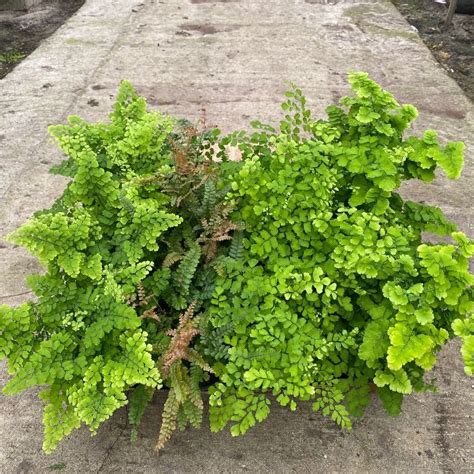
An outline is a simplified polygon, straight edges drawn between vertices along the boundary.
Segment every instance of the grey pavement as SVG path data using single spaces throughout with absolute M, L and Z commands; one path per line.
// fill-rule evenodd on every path
M 446 75 L 416 34 L 388 1 L 310 0 L 89 0 L 70 20 L 0 82 L 0 238 L 18 226 L 36 210 L 50 205 L 65 185 L 64 178 L 47 174 L 50 166 L 62 158 L 45 131 L 49 124 L 64 123 L 67 114 L 77 114 L 89 120 L 106 120 L 120 79 L 130 79 L 153 108 L 195 120 L 205 108 L 208 121 L 228 131 L 245 127 L 250 119 L 277 121 L 286 79 L 302 86 L 314 111 L 321 114 L 326 106 L 348 92 L 346 77 L 349 70 L 364 70 L 402 101 L 414 104 L 421 113 L 414 132 L 429 128 L 440 129 L 443 139 L 463 139 L 468 147 L 464 175 L 459 181 L 449 181 L 441 177 L 429 186 L 411 182 L 402 189 L 405 196 L 438 205 L 470 235 L 474 234 L 473 192 L 474 108 L 458 86 Z M 138 442 L 130 445 L 125 411 L 118 412 L 92 439 L 85 429 L 74 432 L 50 457 L 41 453 L 41 406 L 34 389 L 11 398 L 0 395 L 0 473 L 94 472 L 474 472 L 473 379 L 464 376 L 456 342 L 443 349 L 436 372 L 440 393 L 415 395 L 406 400 L 401 417 L 390 419 L 376 402 L 350 432 L 343 432 L 304 405 L 296 414 L 275 406 L 269 419 L 241 438 L 231 438 L 228 432 L 211 434 L 207 427 L 176 434 L 158 458 L 151 450 L 158 432 L 160 403 L 154 403 L 147 413 Z M 0 303 L 18 303 L 27 298 L 24 276 L 40 269 L 35 260 L 24 251 L 0 240 Z M 6 370 L 0 370 L 0 385 L 7 379 Z

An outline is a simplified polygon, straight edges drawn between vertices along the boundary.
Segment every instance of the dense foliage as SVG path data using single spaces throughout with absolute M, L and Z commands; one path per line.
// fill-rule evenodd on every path
M 44 450 L 51 451 L 60 439 L 84 423 L 93 431 L 118 408 L 130 402 L 129 417 L 132 425 L 137 425 L 155 389 L 167 385 L 170 389 L 158 446 L 167 440 L 176 425 L 199 424 L 203 412 L 199 385 L 212 369 L 190 345 L 197 332 L 198 319 L 192 317 L 210 300 L 220 254 L 218 244 L 227 240 L 235 225 L 226 218 L 229 210 L 216 188 L 217 166 L 205 155 L 213 140 L 212 132 L 198 134 L 194 129 L 157 113 L 147 113 L 145 100 L 138 97 L 129 84 L 123 82 L 109 125 L 87 123 L 76 117 L 69 117 L 69 126 L 54 126 L 50 131 L 69 158 L 53 171 L 71 177 L 70 184 L 51 209 L 41 212 L 11 235 L 9 239 L 28 248 L 46 267 L 45 275 L 33 275 L 27 280 L 38 299 L 15 308 L 0 306 L 0 356 L 8 357 L 10 371 L 14 376 L 4 389 L 5 394 L 14 394 L 33 385 L 49 385 L 40 395 L 46 403 L 44 415 L 45 435 Z
M 402 135 L 417 114 L 413 106 L 402 106 L 363 73 L 349 76 L 355 95 L 341 99 L 341 107 L 329 106 L 327 120 L 313 120 L 300 90 L 293 86 L 282 106 L 286 116 L 278 129 L 254 122 L 255 133 L 238 132 L 221 139 L 218 130 L 202 131 L 161 114 L 146 112 L 146 102 L 124 81 L 109 124 L 90 124 L 72 116 L 68 126 L 51 127 L 51 132 L 68 158 L 53 171 L 72 178 L 62 197 L 48 210 L 40 212 L 10 236 L 11 240 L 28 248 L 45 266 L 46 273 L 29 277 L 28 282 L 38 298 L 17 307 L 0 306 L 0 357 L 7 357 L 12 378 L 3 391 L 12 395 L 34 385 L 48 385 L 40 395 L 45 402 L 45 451 L 52 451 L 60 439 L 84 423 L 93 431 L 118 408 L 127 404 L 133 434 L 156 388 L 169 387 L 157 449 L 161 449 L 176 428 L 200 425 L 203 407 L 200 386 L 210 375 L 210 418 L 213 431 L 232 421 L 232 433 L 237 436 L 268 416 L 271 398 L 293 410 L 299 401 L 311 400 L 314 408 L 349 429 L 352 416 L 361 416 L 374 389 L 391 415 L 399 413 L 404 394 L 434 389 L 434 382 L 425 378 L 443 344 L 455 335 L 463 339 L 462 353 L 469 375 L 474 369 L 473 277 L 467 268 L 474 246 L 437 208 L 403 200 L 396 191 L 403 179 L 432 180 L 439 165 L 450 179 L 459 178 L 463 162 L 463 144 L 440 145 L 433 130 L 419 138 Z M 422 232 L 435 233 L 452 242 L 440 244 L 422 243 Z M 240 150 L 242 161 L 228 161 L 229 146 Z
M 441 148 L 433 131 L 427 131 L 422 138 L 403 138 L 403 132 L 418 113 L 412 105 L 399 106 L 392 96 L 361 73 L 349 76 L 355 95 L 341 100 L 342 107 L 328 107 L 328 120 L 312 120 L 300 90 L 296 88 L 287 93 L 286 114 L 278 132 L 259 123 L 260 131 L 248 137 L 229 138 L 242 146 L 244 162 L 234 177 L 228 199 L 236 208 L 235 219 L 244 223 L 242 258 L 228 266 L 226 275 L 219 278 L 210 310 L 211 321 L 222 340 L 221 363 L 215 366 L 220 379 L 211 390 L 211 425 L 216 430 L 233 420 L 232 434 L 242 433 L 269 414 L 269 394 L 294 411 L 298 400 L 313 400 L 313 410 L 320 410 L 343 427 L 351 427 L 350 416 L 360 416 L 370 401 L 369 391 L 372 383 L 389 414 L 399 414 L 404 393 L 433 389 L 433 384 L 424 380 L 424 374 L 434 366 L 438 350 L 455 332 L 466 340 L 463 351 L 468 371 L 472 372 L 473 324 L 464 318 L 472 309 L 472 277 L 468 269 L 468 257 L 473 254 L 474 245 L 436 208 L 404 200 L 395 191 L 403 180 L 416 178 L 430 182 L 438 165 L 453 179 L 460 176 L 463 159 L 463 143 L 451 143 Z M 422 244 L 423 231 L 452 237 L 454 244 Z

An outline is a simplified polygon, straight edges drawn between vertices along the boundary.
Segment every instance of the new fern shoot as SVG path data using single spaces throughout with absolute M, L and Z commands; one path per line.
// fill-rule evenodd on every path
M 217 130 L 199 130 L 187 123 L 146 109 L 146 102 L 124 81 L 108 124 L 91 124 L 72 116 L 68 124 L 50 130 L 68 159 L 52 170 L 70 178 L 66 191 L 49 210 L 41 211 L 8 238 L 38 256 L 46 272 L 27 278 L 37 298 L 18 307 L 0 306 L 0 357 L 7 358 L 11 378 L 3 393 L 14 394 L 34 385 L 46 386 L 40 395 L 44 402 L 45 450 L 50 453 L 61 439 L 85 423 L 93 433 L 114 411 L 127 404 L 133 439 L 142 416 L 156 389 L 169 388 L 156 448 L 160 451 L 175 429 L 200 425 L 203 416 L 202 383 L 210 384 L 210 429 L 219 430 L 230 423 L 232 435 L 240 435 L 268 416 L 272 400 L 295 411 L 299 401 L 310 401 L 314 410 L 328 416 L 341 426 L 350 429 L 353 417 L 361 416 L 370 402 L 372 386 L 390 415 L 399 414 L 404 395 L 435 388 L 427 377 L 443 344 L 459 335 L 467 374 L 474 372 L 473 278 L 468 267 L 474 245 L 439 209 L 403 199 L 396 191 L 403 180 L 433 181 L 438 166 L 452 179 L 459 178 L 463 163 L 463 143 L 440 144 L 434 131 L 405 138 L 404 133 L 418 113 L 412 105 L 401 105 L 362 72 L 349 75 L 354 94 L 327 108 L 327 119 L 313 119 L 300 89 L 291 87 L 283 104 L 284 118 L 277 129 L 255 121 L 253 133 L 239 132 L 222 138 Z M 421 241 L 423 231 L 438 234 L 450 243 L 432 244 Z M 226 158 L 228 147 L 238 147 L 243 158 L 237 163 Z

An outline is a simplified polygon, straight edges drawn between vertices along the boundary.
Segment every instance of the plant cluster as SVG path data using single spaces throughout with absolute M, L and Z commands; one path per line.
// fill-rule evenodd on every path
M 21 60 L 25 57 L 25 54 L 19 51 L 12 50 L 4 53 L 0 53 L 0 63 L 13 64 Z
M 474 245 L 447 220 L 439 209 L 405 200 L 395 191 L 405 179 L 433 180 L 438 164 L 452 180 L 460 176 L 463 159 L 463 143 L 451 143 L 442 148 L 434 131 L 427 131 L 422 138 L 403 138 L 404 131 L 418 113 L 412 105 L 399 106 L 395 99 L 362 73 L 349 76 L 356 97 L 342 98 L 340 107 L 327 108 L 328 120 L 313 120 L 300 89 L 289 90 L 283 109 L 286 113 L 278 132 L 267 125 L 255 124 L 260 130 L 250 136 L 230 140 L 240 144 L 244 158 L 241 168 L 233 175 L 228 200 L 236 208 L 234 218 L 243 223 L 243 257 L 226 267 L 226 274 L 218 279 L 210 310 L 211 322 L 223 345 L 222 356 L 215 368 L 220 380 L 211 388 L 211 427 L 218 429 L 233 421 L 232 434 L 240 434 L 269 415 L 270 393 L 281 405 L 296 409 L 298 400 L 313 400 L 313 407 L 346 428 L 351 426 L 351 417 L 361 415 L 369 403 L 372 384 L 390 415 L 399 413 L 404 394 L 435 388 L 423 375 L 435 365 L 437 351 L 455 332 L 466 340 L 463 352 L 468 371 L 472 371 L 472 320 L 463 319 L 472 311 L 472 277 L 468 268 L 468 258 L 473 254 Z M 423 231 L 452 237 L 453 244 L 422 244 Z
M 154 391 L 165 384 L 170 390 L 158 446 L 168 438 L 175 425 L 199 424 L 203 404 L 199 386 L 212 369 L 191 346 L 198 331 L 198 319 L 190 316 L 208 306 L 220 257 L 219 242 L 225 244 L 235 226 L 228 218 L 229 210 L 216 186 L 218 168 L 209 157 L 214 132 L 199 133 L 188 124 L 177 123 L 164 115 L 146 112 L 146 101 L 137 96 L 130 84 L 123 82 L 109 124 L 90 124 L 74 116 L 69 118 L 69 126 L 53 126 L 49 130 L 69 158 L 52 171 L 72 179 L 63 194 L 49 210 L 39 212 L 27 223 L 10 236 L 11 240 L 24 246 L 40 259 L 46 270 L 45 274 L 32 276 L 27 280 L 38 299 L 15 308 L 0 306 L 0 356 L 8 358 L 9 370 L 13 377 L 3 390 L 7 394 L 14 394 L 34 385 L 49 385 L 40 395 L 46 404 L 44 415 L 45 434 L 44 449 L 51 452 L 60 439 L 84 423 L 94 432 L 114 411 L 130 402 L 129 417 L 131 425 L 136 427 Z
M 355 95 L 341 99 L 341 106 L 328 106 L 326 120 L 313 120 L 301 90 L 293 86 L 282 106 L 286 116 L 278 129 L 255 121 L 253 133 L 239 132 L 221 138 L 218 130 L 201 130 L 147 109 L 128 82 L 123 82 L 109 124 L 90 124 L 73 115 L 68 125 L 51 127 L 51 132 L 68 159 L 52 171 L 71 178 L 65 192 L 49 210 L 39 212 L 9 237 L 31 251 L 44 265 L 45 273 L 27 278 L 37 298 L 18 307 L 0 306 L 0 357 L 6 357 L 12 377 L 3 392 L 12 395 L 34 385 L 46 385 L 40 396 L 44 400 L 45 450 L 50 452 L 64 436 L 85 423 L 94 432 L 117 409 L 127 404 L 133 437 L 155 389 L 169 388 L 156 450 L 161 450 L 175 429 L 200 425 L 203 416 L 202 383 L 210 384 L 210 428 L 217 431 L 232 422 L 231 434 L 240 435 L 269 415 L 271 400 L 295 410 L 299 401 L 311 401 L 314 410 L 329 416 L 342 427 L 350 428 L 352 417 L 362 415 L 374 390 L 390 414 L 399 414 L 404 394 L 435 389 L 434 381 L 425 379 L 441 347 L 455 335 L 463 339 L 462 353 L 468 375 L 474 371 L 473 277 L 467 268 L 474 244 L 444 217 L 440 209 L 405 200 L 395 191 L 405 179 L 433 180 L 439 165 L 452 180 L 459 177 L 463 162 L 463 143 L 440 144 L 434 131 L 404 139 L 404 132 L 417 114 L 415 107 L 400 104 L 362 72 L 349 77 Z M 422 242 L 424 231 L 452 240 L 441 245 Z M 239 149 L 243 159 L 237 162 L 228 159 L 229 146 Z

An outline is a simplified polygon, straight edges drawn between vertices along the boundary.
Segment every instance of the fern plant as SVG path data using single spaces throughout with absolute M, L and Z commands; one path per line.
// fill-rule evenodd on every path
M 421 138 L 402 136 L 417 112 L 413 106 L 400 104 L 361 72 L 348 76 L 355 96 L 342 98 L 340 107 L 328 106 L 326 120 L 312 119 L 301 90 L 293 86 L 282 107 L 286 115 L 278 130 L 255 122 L 256 131 L 250 135 L 234 134 L 224 141 L 242 149 L 243 165 L 229 177 L 232 189 L 226 197 L 235 209 L 232 217 L 243 224 L 241 258 L 229 260 L 223 276 L 218 279 L 209 311 L 212 339 L 220 340 L 215 369 L 219 380 L 211 389 L 211 428 L 218 431 L 230 421 L 232 435 L 239 435 L 269 415 L 270 395 L 280 404 L 295 409 L 299 400 L 313 400 L 313 410 L 326 414 L 342 427 L 351 428 L 351 416 L 360 416 L 370 401 L 370 388 L 373 384 L 388 413 L 398 415 L 404 395 L 415 391 L 434 390 L 434 383 L 423 376 L 435 365 L 437 351 L 455 334 L 464 339 L 463 353 L 467 373 L 473 373 L 473 339 L 472 310 L 472 280 L 467 261 L 474 251 L 474 244 L 444 217 L 440 209 L 402 199 L 396 190 L 404 179 L 432 180 L 439 165 L 452 180 L 459 177 L 463 162 L 463 143 L 439 144 L 436 133 L 428 130 Z M 422 243 L 422 233 L 426 231 L 451 239 L 449 244 Z
M 114 411 L 130 402 L 129 418 L 133 427 L 132 438 L 136 437 L 136 428 L 155 390 L 165 385 L 170 388 L 158 447 L 169 437 L 174 425 L 198 424 L 202 407 L 198 386 L 210 367 L 193 348 L 178 347 L 176 341 L 190 343 L 199 331 L 189 318 L 190 310 L 201 311 L 211 297 L 216 271 L 214 266 L 226 251 L 228 232 L 236 227 L 227 218 L 229 210 L 221 204 L 225 191 L 215 188 L 219 169 L 210 158 L 216 132 L 211 130 L 198 131 L 191 125 L 154 112 L 146 112 L 146 101 L 137 95 L 129 83 L 123 81 L 109 124 L 90 124 L 72 115 L 67 126 L 52 126 L 49 130 L 69 159 L 52 170 L 72 179 L 63 194 L 49 210 L 41 211 L 9 237 L 11 241 L 24 246 L 40 259 L 46 273 L 29 277 L 28 282 L 36 296 L 35 300 L 15 308 L 0 306 L 0 357 L 7 357 L 11 379 L 4 389 L 5 394 L 14 394 L 34 385 L 49 385 L 40 395 L 44 401 L 45 451 L 50 452 L 63 437 L 82 424 L 87 424 L 93 433 Z
M 11 378 L 3 392 L 12 395 L 34 385 L 46 386 L 40 395 L 44 402 L 45 450 L 50 453 L 62 438 L 84 423 L 93 432 L 119 408 L 127 404 L 133 439 L 137 438 L 139 423 L 157 388 L 168 388 L 156 449 L 160 451 L 176 429 L 199 426 L 203 415 L 202 383 L 210 384 L 210 427 L 217 431 L 232 422 L 231 433 L 238 436 L 269 415 L 271 398 L 295 411 L 299 401 L 312 401 L 313 408 L 348 429 L 354 416 L 363 415 L 373 386 L 390 415 L 398 414 L 405 394 L 436 388 L 424 375 L 435 365 L 437 351 L 455 334 L 463 340 L 462 354 L 468 375 L 474 371 L 473 278 L 467 267 L 474 245 L 439 209 L 402 199 L 396 190 L 404 179 L 432 180 L 439 165 L 452 180 L 459 177 L 463 161 L 462 143 L 439 144 L 435 131 L 426 131 L 422 138 L 402 136 L 417 113 L 413 106 L 399 104 L 363 73 L 349 75 L 355 95 L 341 99 L 341 107 L 329 106 L 327 120 L 312 119 L 301 90 L 293 86 L 282 106 L 286 116 L 278 129 L 254 121 L 254 133 L 238 132 L 222 138 L 217 129 L 199 131 L 188 123 L 146 110 L 146 102 L 124 81 L 108 124 L 90 124 L 72 115 L 68 125 L 49 129 L 68 158 L 52 171 L 71 178 L 62 196 L 47 210 L 39 212 L 10 236 L 10 240 L 29 249 L 44 265 L 45 273 L 27 278 L 37 298 L 17 307 L 0 306 L 0 358 L 7 358 Z M 422 243 L 422 232 L 436 233 L 452 242 L 443 244 Z M 229 146 L 240 150 L 241 161 L 228 160 Z

